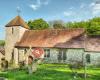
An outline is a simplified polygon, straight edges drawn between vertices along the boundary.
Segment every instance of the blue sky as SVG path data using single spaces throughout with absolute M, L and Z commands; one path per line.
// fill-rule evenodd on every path
M 20 16 L 26 21 L 27 21 L 31 19 L 43 18 L 44 19 L 47 21 L 56 20 L 64 20 L 65 22 L 72 21 L 77 21 L 86 20 L 91 18 L 95 16 L 100 16 L 100 4 L 99 0 L 98 1 L 96 0 L 1 0 L 0 3 L 0 39 L 5 39 L 5 28 L 4 26 L 12 19 L 16 16 L 18 15 L 17 10 L 18 8 L 21 12 L 20 11 Z

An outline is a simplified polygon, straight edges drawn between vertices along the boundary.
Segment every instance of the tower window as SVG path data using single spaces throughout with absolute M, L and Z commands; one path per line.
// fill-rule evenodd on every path
M 12 35 L 14 31 L 14 30 L 13 26 L 12 29 Z

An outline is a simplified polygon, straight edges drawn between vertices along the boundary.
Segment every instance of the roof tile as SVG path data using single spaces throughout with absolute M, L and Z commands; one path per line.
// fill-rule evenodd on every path
M 29 29 L 29 27 L 20 16 L 17 16 L 7 24 L 6 27 L 12 27 L 13 25 L 13 27 L 17 26 L 21 26 L 25 28 Z

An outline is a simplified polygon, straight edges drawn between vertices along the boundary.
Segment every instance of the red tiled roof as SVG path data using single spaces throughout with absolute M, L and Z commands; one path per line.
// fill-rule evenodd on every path
M 66 43 L 73 39 L 83 34 L 85 31 L 84 29 L 49 29 L 47 30 L 27 30 L 24 34 L 20 42 L 16 43 L 16 45 L 14 46 L 19 47 L 30 47 L 28 46 L 37 47 L 55 47 L 66 48 L 69 46 L 65 46 L 69 43 Z M 79 46 L 81 44 L 75 43 L 73 44 L 78 44 L 78 46 L 76 46 L 77 47 L 81 47 L 83 46 Z M 63 44 L 63 45 L 60 44 L 64 43 Z M 80 42 L 82 41 L 77 41 Z M 81 38 L 80 40 L 82 40 Z M 74 47 L 76 47 L 74 46 L 72 46 Z
M 83 33 L 82 35 L 78 35 L 80 36 L 75 37 L 70 40 L 63 43 L 59 43 L 55 45 L 55 47 L 62 48 L 84 48 L 84 43 L 85 39 Z
M 87 37 L 86 42 L 85 48 L 86 46 L 85 50 L 88 51 L 99 51 L 100 53 L 100 36 L 96 37 Z
M 20 16 L 17 16 L 7 24 L 6 27 L 11 27 L 14 26 L 12 27 L 21 26 L 25 28 L 29 29 L 29 27 Z

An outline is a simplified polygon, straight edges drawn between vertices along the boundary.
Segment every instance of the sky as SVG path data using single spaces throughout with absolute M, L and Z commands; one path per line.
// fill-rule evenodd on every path
M 92 18 L 96 16 L 100 17 L 100 0 L 0 0 L 0 40 L 5 39 L 5 25 L 11 20 L 19 14 L 25 21 L 32 20 L 40 18 L 42 18 L 47 21 L 58 20 L 62 20 L 66 22 L 72 21 L 76 21 L 87 20 Z

